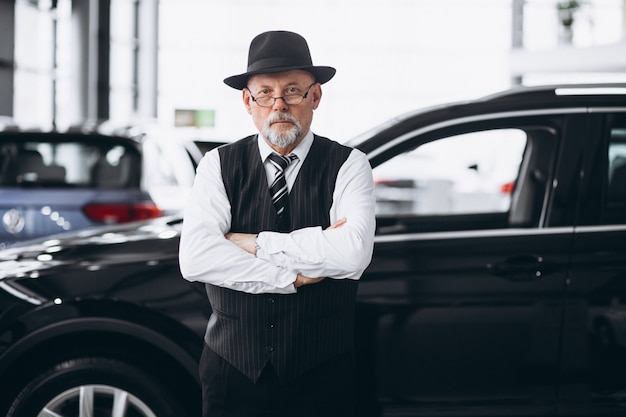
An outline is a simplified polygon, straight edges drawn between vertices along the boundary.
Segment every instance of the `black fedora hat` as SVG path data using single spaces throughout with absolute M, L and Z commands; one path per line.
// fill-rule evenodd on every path
M 259 34 L 252 40 L 249 51 L 247 72 L 224 79 L 225 84 L 240 90 L 246 87 L 248 78 L 252 75 L 274 73 L 295 70 L 304 70 L 309 72 L 314 76 L 316 81 L 322 84 L 330 80 L 335 74 L 335 68 L 324 66 L 313 66 L 311 57 L 307 42 L 301 35 L 286 31 L 270 31 Z

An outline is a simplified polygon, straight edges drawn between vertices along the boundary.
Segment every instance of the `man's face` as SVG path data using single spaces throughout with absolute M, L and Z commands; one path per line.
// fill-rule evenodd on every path
M 243 91 L 243 100 L 259 132 L 274 146 L 278 148 L 294 148 L 309 131 L 313 116 L 313 110 L 318 107 L 321 96 L 321 89 L 319 84 L 315 83 L 312 75 L 305 71 L 295 70 L 282 73 L 254 75 L 248 81 L 248 86 Z M 275 100 L 266 98 L 279 97 L 287 97 L 288 101 L 301 99 L 306 93 L 306 97 L 299 104 L 287 104 L 284 99 L 279 98 Z M 267 104 L 263 102 L 263 98 L 267 100 Z M 257 100 L 261 100 L 261 106 Z

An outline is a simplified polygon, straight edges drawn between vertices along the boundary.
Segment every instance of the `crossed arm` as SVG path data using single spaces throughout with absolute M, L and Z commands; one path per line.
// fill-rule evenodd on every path
M 227 233 L 225 236 L 227 240 L 235 244 L 240 248 L 251 254 L 256 256 L 257 248 L 256 240 L 257 241 L 258 234 L 234 233 Z M 295 288 L 305 285 L 314 284 L 321 281 L 326 277 L 319 277 L 315 278 L 307 277 L 299 273 L 298 272 L 294 285 Z M 336 229 L 342 227 L 346 222 L 346 218 L 342 218 L 327 228 L 326 230 Z
M 332 225 L 324 230 L 320 227 L 310 227 L 287 233 L 264 231 L 255 236 L 231 232 L 231 210 L 221 177 L 219 153 L 211 151 L 201 161 L 185 213 L 180 243 L 179 257 L 181 273 L 186 280 L 202 282 L 250 293 L 295 293 L 298 286 L 319 282 L 323 277 L 337 279 L 359 279 L 371 258 L 375 225 L 374 214 L 373 182 L 368 161 L 362 153 L 356 151 L 343 166 L 333 194 L 333 204 L 329 213 Z M 255 241 L 258 237 L 260 250 L 256 252 Z

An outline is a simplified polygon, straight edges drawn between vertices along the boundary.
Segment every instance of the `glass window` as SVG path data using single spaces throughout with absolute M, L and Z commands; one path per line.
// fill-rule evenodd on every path
M 15 58 L 16 62 L 15 81 L 14 118 L 21 123 L 37 125 L 51 123 L 53 118 L 53 109 L 54 99 L 53 95 L 54 61 L 54 26 L 51 14 L 40 10 L 31 4 L 24 2 L 17 2 L 15 12 Z
M 497 129 L 463 134 L 438 140 L 424 144 L 413 150 L 397 156 L 374 169 L 375 193 L 377 201 L 377 215 L 405 215 L 414 214 L 427 215 L 505 212 L 509 210 L 512 194 L 527 140 L 527 134 L 519 129 Z
M 151 189 L 155 187 L 172 186 L 179 185 L 171 161 L 171 157 L 164 153 L 164 150 L 154 140 L 146 140 L 143 144 L 144 168 L 144 183 L 147 188 Z
M 608 168 L 607 172 L 608 184 L 608 202 L 609 206 L 614 205 L 626 205 L 626 126 L 622 127 L 614 126 L 610 132 L 610 140 L 608 150 Z
M 0 144 L 0 182 L 1 186 L 22 187 L 58 187 L 69 188 L 74 187 L 117 188 L 140 187 L 140 155 L 135 149 L 117 144 L 93 144 L 78 142 L 6 141 Z
M 110 29 L 110 94 L 109 119 L 123 121 L 127 119 L 129 114 L 137 113 L 138 77 L 138 54 L 139 50 L 138 31 L 138 2 L 123 0 L 111 0 L 111 22 L 115 22 Z
M 67 99 L 60 95 L 65 89 L 72 74 L 67 69 L 69 49 L 63 45 L 69 44 L 68 31 L 62 29 L 71 26 L 71 0 L 59 0 L 54 2 L 19 1 L 15 3 L 15 48 L 14 117 L 16 121 L 23 125 L 46 126 L 58 122 L 57 117 L 67 118 L 66 113 L 59 110 Z

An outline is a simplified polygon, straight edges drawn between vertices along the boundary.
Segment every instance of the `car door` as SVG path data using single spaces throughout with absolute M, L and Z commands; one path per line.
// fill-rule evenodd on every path
M 508 415 L 555 415 L 559 347 L 564 289 L 573 229 L 570 224 L 546 227 L 558 147 L 562 140 L 563 117 L 556 115 L 516 117 L 509 115 L 473 123 L 472 118 L 413 136 L 405 132 L 406 142 L 395 141 L 398 151 L 385 163 L 374 168 L 378 209 L 374 257 L 359 286 L 358 321 L 359 364 L 362 398 L 377 398 L 377 402 L 363 399 L 361 415 L 464 416 Z
M 560 395 L 560 414 L 570 416 L 622 416 L 626 404 L 626 163 L 626 106 L 619 109 L 592 109 L 590 127 L 578 138 L 585 157 L 582 162 L 579 198 L 581 203 L 576 227 L 570 279 L 568 285 L 565 313 L 565 327 Z

